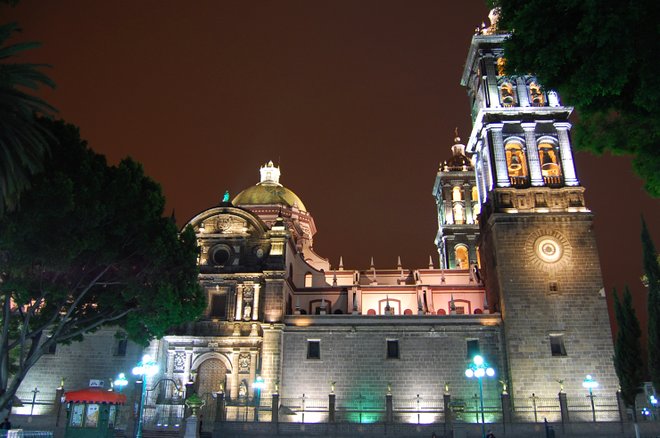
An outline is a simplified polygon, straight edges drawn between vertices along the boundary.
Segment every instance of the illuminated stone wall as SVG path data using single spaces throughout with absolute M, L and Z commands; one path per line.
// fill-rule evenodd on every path
M 484 240 L 482 248 L 488 261 L 486 277 L 496 278 L 496 282 L 487 281 L 487 288 L 496 288 L 499 292 L 512 385 L 513 398 L 526 399 L 533 393 L 541 397 L 555 397 L 560 388 L 558 381 L 562 380 L 567 396 L 581 397 L 587 394 L 581 384 L 587 374 L 591 374 L 600 384 L 595 394 L 609 397 L 613 396 L 617 388 L 617 380 L 612 362 L 613 350 L 610 326 L 592 223 L 592 215 L 587 213 L 565 213 L 561 214 L 498 214 L 492 215 L 483 229 Z M 564 344 L 566 355 L 552 355 L 550 336 L 559 336 Z
M 113 328 L 107 328 L 87 336 L 82 342 L 75 342 L 69 345 L 57 345 L 55 353 L 42 356 L 30 371 L 20 387 L 17 395 L 23 402 L 25 406 L 21 408 L 14 408 L 13 412 L 19 414 L 29 414 L 34 388 L 38 388 L 39 392 L 36 397 L 37 403 L 42 402 L 52 403 L 55 398 L 56 389 L 60 384 L 61 379 L 65 378 L 65 390 L 74 390 L 87 388 L 90 380 L 95 379 L 104 380 L 108 388 L 108 381 L 117 377 L 118 373 L 123 372 L 129 375 L 132 369 L 140 359 L 142 352 L 141 347 L 132 343 L 128 343 L 125 356 L 119 356 L 115 355 L 116 340 L 114 336 L 117 330 Z M 51 407 L 37 404 L 34 410 L 34 415 L 47 414 Z M 126 391 L 130 391 L 130 386 Z
M 376 317 L 342 317 L 340 323 L 330 325 L 292 326 L 288 324 L 304 323 L 304 318 L 288 318 L 284 336 L 281 395 L 283 399 L 305 396 L 316 399 L 327 399 L 332 381 L 336 382 L 335 389 L 338 407 L 361 396 L 368 398 L 384 398 L 389 382 L 395 400 L 412 399 L 418 394 L 425 399 L 442 399 L 445 382 L 449 383 L 452 398 L 471 398 L 478 390 L 476 381 L 466 379 L 464 372 L 468 362 L 467 339 L 478 339 L 481 352 L 498 372 L 503 368 L 502 346 L 500 333 L 499 316 L 473 316 L 429 317 L 382 316 Z M 485 397 L 498 397 L 500 386 L 497 379 L 484 380 Z M 307 340 L 320 340 L 320 359 L 307 359 Z M 400 359 L 387 359 L 386 340 L 399 340 Z M 336 316 L 317 317 L 314 322 L 340 318 Z M 485 321 L 495 325 L 484 325 Z

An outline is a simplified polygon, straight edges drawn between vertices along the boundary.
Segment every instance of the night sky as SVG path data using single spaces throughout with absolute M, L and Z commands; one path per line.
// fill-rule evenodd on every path
M 399 0 L 292 1 L 52 0 L 22 0 L 17 8 L 1 7 L 3 21 L 17 20 L 24 30 L 14 41 L 37 40 L 44 45 L 22 59 L 51 64 L 48 72 L 58 85 L 55 91 L 42 93 L 59 111 L 59 117 L 78 125 L 91 147 L 115 163 L 127 154 L 143 163 L 146 173 L 163 185 L 169 213 L 174 209 L 180 226 L 199 212 L 218 203 L 227 188 L 232 196 L 258 181 L 258 167 L 271 159 L 282 168 L 281 182 L 299 195 L 316 220 L 315 250 L 336 266 L 342 254 L 346 268 L 367 268 L 372 255 L 377 268 L 394 268 L 399 254 L 405 268 L 426 267 L 431 253 L 437 265 L 437 254 L 433 242 L 437 228 L 432 188 L 439 162 L 449 157 L 455 126 L 465 141 L 470 131 L 468 97 L 459 83 L 473 29 L 488 17 L 484 0 L 445 1 Z M 639 216 L 644 213 L 658 247 L 660 243 L 660 203 L 644 194 L 641 181 L 632 174 L 629 159 L 576 154 L 578 176 L 586 189 L 587 204 L 596 214 L 595 225 L 606 288 L 631 286 L 641 314 L 646 292 L 638 279 L 642 273 Z

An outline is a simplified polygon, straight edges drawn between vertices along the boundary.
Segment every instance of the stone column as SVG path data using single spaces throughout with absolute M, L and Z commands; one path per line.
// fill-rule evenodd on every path
M 497 187 L 510 187 L 510 182 L 508 174 L 502 131 L 504 125 L 500 123 L 501 124 L 489 124 L 488 129 L 492 131 L 493 145 L 492 144 L 494 159 L 495 157 L 495 174 Z
M 529 123 L 521 123 L 524 133 L 527 153 L 526 153 L 529 166 L 531 182 L 531 186 L 541 186 L 545 184 L 542 176 L 540 160 L 539 159 L 538 147 L 535 134 L 535 127 L 536 123 L 533 122 Z
M 335 416 L 336 410 L 336 396 L 334 393 L 330 393 L 328 397 L 329 397 L 329 423 L 334 423 L 336 420 Z
M 578 186 L 579 182 L 576 175 L 572 152 L 569 135 L 569 130 L 572 125 L 568 122 L 555 122 L 554 125 L 557 131 L 559 143 L 561 159 L 565 185 L 570 186 Z

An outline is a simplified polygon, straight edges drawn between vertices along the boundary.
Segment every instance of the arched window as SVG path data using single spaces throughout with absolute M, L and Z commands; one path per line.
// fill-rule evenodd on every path
M 465 223 L 465 219 L 464 208 L 461 203 L 458 202 L 454 204 L 453 209 L 454 223 L 457 224 L 463 224 Z
M 526 156 L 521 141 L 514 139 L 507 142 L 505 146 L 505 152 L 508 175 L 513 186 L 516 185 L 524 184 L 528 175 L 528 172 Z
M 539 155 L 541 166 L 542 175 L 546 184 L 557 184 L 561 183 L 561 168 L 559 160 L 559 149 L 556 143 L 550 139 L 540 139 L 538 147 Z
M 462 195 L 460 186 L 454 186 L 452 190 L 452 200 L 455 201 L 461 201 L 462 199 Z
M 457 245 L 454 250 L 455 252 L 455 268 L 460 269 L 468 269 L 469 265 L 468 250 L 467 246 L 463 245 Z
M 540 85 L 533 81 L 529 85 L 529 89 L 531 105 L 539 107 L 545 106 L 545 99 L 544 95 Z
M 471 190 L 471 200 L 474 201 L 478 201 L 478 190 L 476 186 L 473 186 Z
M 507 107 L 512 107 L 516 105 L 515 93 L 513 85 L 509 82 L 504 82 L 500 87 L 500 95 L 502 106 Z
M 312 274 L 308 272 L 305 274 L 304 281 L 304 287 L 312 287 Z

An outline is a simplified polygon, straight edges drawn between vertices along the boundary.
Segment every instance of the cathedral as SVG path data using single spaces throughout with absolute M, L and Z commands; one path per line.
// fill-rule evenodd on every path
M 562 105 L 556 92 L 543 88 L 533 75 L 511 76 L 505 75 L 502 44 L 507 35 L 485 27 L 473 37 L 461 81 L 470 98 L 473 128 L 465 142 L 457 137 L 441 161 L 431 191 L 437 205 L 439 263 L 410 269 L 404 267 L 355 269 L 340 262 L 335 269 L 313 247 L 317 224 L 302 200 L 286 185 L 286 175 L 270 161 L 254 172 L 256 184 L 195 215 L 186 225 L 195 229 L 199 248 L 199 280 L 209 299 L 204 315 L 197 321 L 172 329 L 169 335 L 153 342 L 146 350 L 158 363 L 161 371 L 149 383 L 147 406 L 169 421 L 182 415 L 181 401 L 192 390 L 207 402 L 205 422 L 212 422 L 219 393 L 224 399 L 227 421 L 256 416 L 243 401 L 261 397 L 266 406 L 276 393 L 283 413 L 293 414 L 303 399 L 303 422 L 328 422 L 327 410 L 313 410 L 314 404 L 327 403 L 329 393 L 340 403 L 376 403 L 388 394 L 400 400 L 435 400 L 450 392 L 453 400 L 467 400 L 475 395 L 475 381 L 466 377 L 466 367 L 478 353 L 495 371 L 495 378 L 483 378 L 483 396 L 494 400 L 506 392 L 514 405 L 532 397 L 553 398 L 560 392 L 584 396 L 583 382 L 587 373 L 599 382 L 597 391 L 614 396 L 618 385 L 612 362 L 613 350 L 610 326 L 590 213 L 573 162 L 569 116 L 573 108 Z M 63 369 L 68 388 L 85 385 L 89 379 L 109 378 L 122 369 L 129 370 L 142 353 L 139 347 L 101 331 L 80 344 L 62 347 L 42 360 L 28 376 L 18 395 L 21 400 L 32 399 L 33 389 L 54 394 Z M 376 408 L 369 421 L 385 421 Z M 270 419 L 270 407 L 257 415 Z

